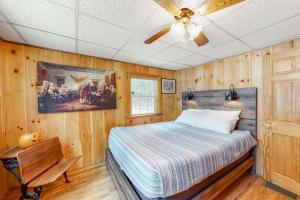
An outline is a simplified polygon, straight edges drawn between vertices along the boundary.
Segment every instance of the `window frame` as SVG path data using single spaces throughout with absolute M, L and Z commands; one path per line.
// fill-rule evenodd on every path
M 160 115 L 161 113 L 161 100 L 160 102 L 161 96 L 161 91 L 160 93 L 161 85 L 161 80 L 160 76 L 145 74 L 141 74 L 133 73 L 135 74 L 128 73 L 129 87 L 129 102 L 130 118 L 140 117 L 156 115 Z M 131 88 L 131 79 L 133 78 L 149 80 L 155 80 L 156 82 L 156 95 L 154 113 L 137 114 L 133 114 L 132 111 L 132 106 L 131 101 L 132 103 Z

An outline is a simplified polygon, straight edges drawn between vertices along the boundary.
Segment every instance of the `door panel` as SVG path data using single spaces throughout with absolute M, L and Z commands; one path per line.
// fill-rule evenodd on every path
M 292 108 L 293 104 L 292 103 L 293 83 L 292 80 L 288 82 L 274 82 L 273 87 L 273 95 L 274 93 L 273 102 L 273 118 L 274 120 L 285 121 L 291 121 L 292 119 Z
M 292 49 L 287 52 L 279 52 L 266 56 L 266 65 L 264 82 L 265 122 L 265 138 L 264 153 L 265 157 L 264 172 L 264 177 L 268 180 L 300 196 L 300 77 L 299 73 L 300 67 L 300 50 L 299 49 Z
M 272 148 L 272 155 L 273 155 L 272 159 L 273 173 L 281 174 L 282 175 L 291 179 L 295 179 L 295 174 L 299 174 L 297 172 L 297 164 L 293 155 L 297 155 L 298 151 L 300 151 L 298 147 L 299 138 L 296 138 L 277 133 L 273 133 L 272 140 L 273 143 L 272 146 L 277 148 Z
M 294 65 L 296 70 L 299 71 L 300 71 L 300 56 L 295 56 L 294 61 Z
M 292 60 L 291 58 L 287 58 L 285 59 L 281 59 L 273 61 L 273 74 L 287 73 L 292 72 Z
M 294 92 L 293 90 L 295 97 L 294 97 L 295 99 L 294 117 L 294 121 L 296 124 L 300 124 L 300 80 L 296 80 L 294 83 Z

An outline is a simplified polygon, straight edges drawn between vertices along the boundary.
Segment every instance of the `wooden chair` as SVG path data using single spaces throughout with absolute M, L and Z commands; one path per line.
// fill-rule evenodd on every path
M 81 156 L 71 159 L 66 159 L 63 157 L 61 145 L 58 137 L 54 137 L 56 138 L 49 139 L 18 153 L 17 157 L 19 164 L 22 181 L 22 185 L 21 189 L 22 195 L 20 199 L 28 198 L 38 200 L 42 191 L 42 186 L 55 181 L 59 177 L 63 174 L 66 184 L 70 182 L 67 176 L 67 171 Z M 32 192 L 29 191 L 28 188 L 33 188 Z

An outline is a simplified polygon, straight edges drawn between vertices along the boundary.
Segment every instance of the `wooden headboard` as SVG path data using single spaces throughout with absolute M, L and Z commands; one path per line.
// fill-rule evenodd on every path
M 225 101 L 225 92 L 228 92 L 228 89 L 210 90 L 197 91 L 193 91 L 194 96 L 192 100 L 187 100 L 184 96 L 184 91 L 182 94 L 182 109 L 184 110 L 192 108 L 196 108 L 220 110 L 241 110 L 240 120 L 238 122 L 236 128 L 238 130 L 249 130 L 256 138 L 257 134 L 257 88 L 239 88 L 235 90 L 240 98 L 236 101 Z

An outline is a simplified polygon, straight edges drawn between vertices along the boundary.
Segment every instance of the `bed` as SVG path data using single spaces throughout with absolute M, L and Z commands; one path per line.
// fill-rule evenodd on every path
M 106 151 L 106 163 L 116 187 L 120 195 L 121 199 L 141 199 L 145 200 L 164 199 L 189 199 L 198 197 L 219 181 L 234 172 L 247 162 L 247 170 L 253 165 L 256 142 L 255 138 L 256 132 L 256 88 L 237 89 L 241 97 L 238 102 L 234 106 L 223 101 L 224 95 L 222 90 L 195 92 L 195 100 L 186 102 L 183 98 L 183 109 L 196 108 L 207 108 L 231 110 L 238 109 L 242 110 L 241 117 L 235 131 L 228 135 L 204 129 L 197 128 L 183 124 L 178 124 L 173 121 L 153 124 L 128 127 L 117 127 L 112 129 L 109 138 L 109 147 Z M 205 99 L 209 100 L 208 104 Z

